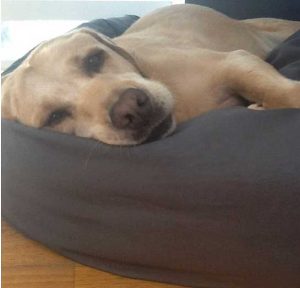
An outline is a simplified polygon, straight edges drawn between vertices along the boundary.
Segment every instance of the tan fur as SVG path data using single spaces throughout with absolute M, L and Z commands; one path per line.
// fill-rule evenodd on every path
M 227 17 L 211 9 L 193 5 L 176 5 L 160 9 L 142 18 L 135 23 L 121 36 L 111 40 L 107 37 L 86 29 L 77 30 L 40 45 L 31 54 L 2 84 L 2 117 L 9 119 L 14 119 L 34 127 L 42 127 L 50 112 L 61 107 L 69 107 L 73 115 L 52 128 L 59 131 L 97 139 L 109 144 L 127 145 L 142 143 L 145 139 L 135 140 L 125 131 L 112 127 L 108 112 L 109 108 L 117 101 L 120 94 L 124 89 L 132 87 L 143 89 L 150 95 L 152 104 L 163 109 L 165 117 L 172 112 L 174 118 L 173 129 L 175 121 L 179 122 L 211 110 L 243 104 L 238 95 L 265 108 L 282 108 L 291 107 L 300 108 L 300 83 L 286 79 L 262 59 L 277 45 L 300 28 L 300 22 L 271 19 L 259 19 L 239 21 Z M 105 50 L 105 61 L 100 73 L 89 78 L 81 69 L 81 60 L 94 48 Z M 149 135 L 155 126 L 158 122 L 149 127 Z

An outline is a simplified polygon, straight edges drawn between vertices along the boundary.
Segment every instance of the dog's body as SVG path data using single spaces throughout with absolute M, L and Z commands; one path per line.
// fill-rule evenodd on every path
M 5 118 L 14 119 L 35 127 L 50 127 L 60 131 L 97 139 L 106 143 L 124 145 L 141 143 L 151 137 L 159 137 L 168 133 L 174 128 L 175 121 L 182 121 L 213 109 L 241 105 L 245 105 L 245 101 L 257 104 L 265 108 L 300 107 L 300 83 L 286 79 L 262 59 L 277 45 L 300 28 L 300 22 L 271 19 L 257 19 L 240 21 L 229 18 L 211 9 L 192 5 L 179 5 L 161 9 L 138 20 L 121 36 L 111 40 L 90 30 L 79 30 L 50 41 L 35 49 L 28 59 L 4 81 L 3 90 L 2 113 Z
M 144 17 L 130 28 L 120 37 L 113 40 L 116 44 L 126 49 L 136 59 L 141 70 L 150 78 L 163 82 L 176 97 L 175 110 L 177 121 L 182 121 L 206 111 L 218 108 L 235 105 L 241 105 L 242 99 L 238 99 L 233 91 L 228 91 L 223 73 L 226 68 L 219 66 L 229 55 L 230 51 L 244 50 L 263 58 L 276 46 L 294 32 L 300 29 L 300 23 L 270 19 L 260 19 L 249 21 L 236 21 L 208 8 L 186 5 L 166 8 Z M 268 31 L 272 25 L 275 31 Z M 257 22 L 261 24 L 258 30 Z M 243 61 L 247 62 L 247 55 Z M 241 55 L 247 53 L 241 51 Z

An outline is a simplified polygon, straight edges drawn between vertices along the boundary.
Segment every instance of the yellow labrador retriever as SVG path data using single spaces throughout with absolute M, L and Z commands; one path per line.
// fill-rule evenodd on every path
M 59 131 L 96 139 L 109 144 L 129 145 L 142 143 L 150 138 L 156 139 L 168 135 L 174 128 L 176 123 L 213 109 L 255 103 L 256 107 L 271 108 L 300 107 L 300 82 L 286 79 L 262 59 L 277 45 L 300 28 L 300 22 L 271 19 L 260 19 L 237 21 L 206 7 L 190 5 L 178 5 L 160 9 L 140 19 L 122 35 L 112 40 L 105 36 L 88 29 L 79 29 L 39 45 L 23 63 L 12 73 L 3 79 L 2 94 L 2 116 L 35 127 L 46 127 Z

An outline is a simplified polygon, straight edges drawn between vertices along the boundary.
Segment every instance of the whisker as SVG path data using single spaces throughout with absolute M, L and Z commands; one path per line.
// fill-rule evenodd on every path
M 93 146 L 92 144 L 92 146 L 90 150 L 84 163 L 83 168 L 86 170 L 88 166 L 88 164 L 91 158 L 94 151 L 99 147 L 99 144 L 96 140 Z

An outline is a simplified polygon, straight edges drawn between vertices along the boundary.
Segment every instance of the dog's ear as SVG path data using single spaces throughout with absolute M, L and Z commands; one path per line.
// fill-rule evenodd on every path
M 91 29 L 85 28 L 81 28 L 76 31 L 76 30 L 73 31 L 77 32 L 84 33 L 88 34 L 96 39 L 103 44 L 107 46 L 111 49 L 117 53 L 133 65 L 137 71 L 138 72 L 144 77 L 146 77 L 142 71 L 141 71 L 136 62 L 134 58 L 123 48 L 115 44 L 113 40 L 109 37 L 103 34 Z
M 89 35 L 94 38 L 98 41 L 106 46 L 107 46 L 119 54 L 123 57 L 128 58 L 132 58 L 127 51 L 126 51 L 122 48 L 116 45 L 113 40 L 109 37 L 95 30 L 86 28 L 83 28 L 76 30 L 80 33 L 84 33 Z M 74 30 L 75 32 L 77 31 L 75 30 Z
M 1 88 L 2 86 L 6 80 L 7 78 L 8 80 L 8 76 L 9 77 L 11 73 L 7 73 L 9 74 L 5 74 L 3 77 L 1 74 Z
M 11 101 L 12 101 L 11 91 L 9 88 L 10 85 L 9 85 L 11 73 L 9 73 L 2 77 L 1 78 L 1 117 L 7 119 L 12 120 L 16 119 L 15 118 L 12 112 L 12 105 Z
M 88 34 L 93 37 L 97 39 L 99 41 L 108 46 L 112 45 L 116 45 L 111 38 L 95 30 L 90 28 L 85 27 L 83 28 L 79 28 L 71 31 L 71 33 L 84 33 Z

